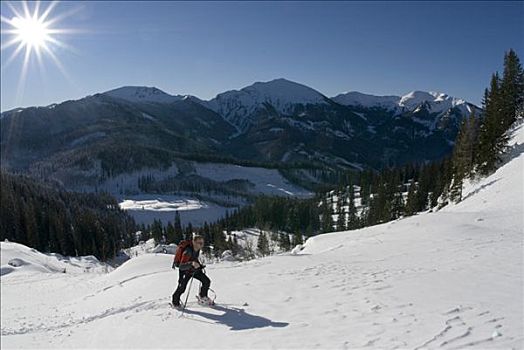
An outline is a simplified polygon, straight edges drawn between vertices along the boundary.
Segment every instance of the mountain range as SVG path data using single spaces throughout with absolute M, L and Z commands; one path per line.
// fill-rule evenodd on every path
M 328 169 L 343 168 L 380 168 L 385 166 L 438 159 L 449 154 L 462 119 L 473 112 L 480 116 L 481 110 L 472 103 L 441 93 L 414 91 L 403 96 L 376 96 L 355 92 L 344 93 L 330 98 L 307 86 L 284 79 L 277 79 L 266 82 L 257 82 L 241 89 L 224 92 L 207 101 L 188 95 L 170 95 L 154 87 L 127 86 L 83 98 L 42 107 L 19 108 L 1 113 L 1 159 L 3 168 L 31 173 L 38 176 L 47 177 L 62 174 L 61 178 L 72 176 L 80 171 L 86 176 L 105 177 L 145 168 L 166 168 L 179 158 L 209 161 L 250 163 L 275 167 L 314 166 Z

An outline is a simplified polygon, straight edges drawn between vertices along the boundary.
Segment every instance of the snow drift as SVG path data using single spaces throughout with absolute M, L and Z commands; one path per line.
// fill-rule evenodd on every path
M 110 266 L 100 262 L 95 256 L 69 257 L 65 257 L 59 254 L 45 254 L 41 253 L 36 250 L 14 242 L 0 242 L 1 250 L 0 263 L 1 275 L 3 276 L 13 272 L 22 273 L 74 273 L 97 272 L 107 272 L 113 270 Z

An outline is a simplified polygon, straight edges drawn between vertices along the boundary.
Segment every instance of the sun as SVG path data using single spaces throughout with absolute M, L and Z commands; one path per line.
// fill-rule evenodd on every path
M 1 30 L 1 50 L 3 55 L 5 51 L 12 51 L 6 60 L 2 60 L 2 71 L 8 67 L 18 56 L 23 56 L 22 61 L 17 96 L 23 94 L 25 80 L 29 70 L 29 66 L 34 62 L 33 57 L 36 57 L 36 62 L 41 73 L 45 71 L 44 62 L 44 56 L 50 59 L 65 77 L 69 79 L 67 73 L 61 63 L 55 52 L 57 48 L 72 49 L 59 39 L 62 35 L 74 33 L 78 31 L 62 28 L 57 28 L 58 23 L 62 20 L 77 12 L 81 7 L 69 6 L 71 10 L 57 14 L 53 13 L 58 3 L 57 1 L 45 2 L 48 4 L 45 9 L 41 8 L 40 1 L 28 2 L 24 1 L 15 3 L 19 6 L 15 7 L 11 2 L 5 2 L 10 11 L 3 11 L 1 18 L 2 25 Z M 3 13 L 12 12 L 9 16 Z
M 13 17 L 10 22 L 14 28 L 12 32 L 15 36 L 17 42 L 22 43 L 26 48 L 35 49 L 39 49 L 48 44 L 52 30 L 50 30 L 47 23 L 41 20 L 41 18 L 29 17 Z
M 45 51 L 48 55 L 53 56 L 52 44 L 60 45 L 61 43 L 55 36 L 66 31 L 52 27 L 57 21 L 56 17 L 51 16 L 52 11 L 56 5 L 56 2 L 51 2 L 44 11 L 40 11 L 40 1 L 35 2 L 32 11 L 29 7 L 28 2 L 24 1 L 20 3 L 22 8 L 18 9 L 8 2 L 7 4 L 11 10 L 12 14 L 10 18 L 2 16 L 2 51 L 14 46 L 14 51 L 6 63 L 6 66 L 19 55 L 25 48 L 25 57 L 24 61 L 28 61 L 33 52 L 37 55 L 39 60 L 42 51 Z M 10 37 L 5 40 L 5 36 Z
M 68 32 L 68 30 L 55 28 L 54 27 L 60 18 L 66 16 L 53 16 L 52 12 L 58 2 L 51 2 L 44 11 L 40 11 L 40 1 L 32 2 L 34 9 L 30 9 L 28 2 L 22 1 L 20 9 L 15 8 L 11 3 L 7 3 L 13 15 L 9 17 L 1 16 L 2 26 L 2 51 L 14 46 L 14 50 L 6 65 L 15 58 L 22 52 L 25 51 L 25 60 L 28 60 L 33 51 L 38 57 L 40 61 L 41 52 L 45 52 L 50 56 L 54 56 L 52 49 L 55 46 L 63 46 L 64 44 L 55 37 L 58 35 L 63 34 Z

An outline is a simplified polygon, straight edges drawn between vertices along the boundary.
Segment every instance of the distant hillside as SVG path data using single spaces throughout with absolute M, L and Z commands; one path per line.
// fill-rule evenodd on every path
M 36 177 L 58 180 L 68 187 L 85 184 L 93 184 L 115 176 L 145 169 L 168 169 L 182 159 L 189 161 L 212 162 L 279 168 L 293 168 L 297 171 L 286 171 L 286 176 L 294 182 L 310 186 L 323 180 L 304 169 L 319 168 L 327 170 L 373 168 L 439 159 L 449 154 L 462 119 L 474 111 L 479 115 L 481 111 L 470 103 L 444 94 L 416 91 L 401 97 L 390 96 L 379 97 L 355 93 L 349 93 L 330 98 L 307 86 L 282 79 L 266 82 L 258 82 L 242 89 L 222 93 L 210 101 L 204 101 L 192 96 L 170 95 L 154 87 L 127 86 L 80 99 L 47 106 L 18 109 L 2 113 L 0 120 L 1 131 L 0 138 L 2 168 L 10 170 L 22 171 Z

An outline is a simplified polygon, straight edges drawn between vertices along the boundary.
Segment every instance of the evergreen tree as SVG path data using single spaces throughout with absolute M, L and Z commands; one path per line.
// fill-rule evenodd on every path
M 424 166 L 419 170 L 419 179 L 416 190 L 416 198 L 414 206 L 415 213 L 418 212 L 423 211 L 428 209 L 429 199 L 430 190 L 432 181 L 433 181 L 430 167 Z
M 313 229 L 312 224 L 310 224 L 306 227 L 306 231 L 305 233 L 306 237 L 311 237 L 313 234 Z
M 476 160 L 477 168 L 482 175 L 486 175 L 494 170 L 504 143 L 501 139 L 503 126 L 504 123 L 501 119 L 500 111 L 501 109 L 500 80 L 497 73 L 492 76 L 489 91 L 488 89 L 483 102 L 485 107 L 483 119 L 480 128 L 477 148 L 478 150 Z
M 163 226 L 160 220 L 154 219 L 151 229 L 152 237 L 158 245 L 162 240 L 163 232 Z
M 393 182 L 390 190 L 391 194 L 391 221 L 400 218 L 404 213 L 405 208 L 404 207 L 404 202 L 402 188 L 403 190 L 403 185 L 400 178 L 397 172 L 394 178 L 393 177 Z
M 261 232 L 258 238 L 257 247 L 257 249 L 260 255 L 265 256 L 269 255 L 270 251 L 269 247 L 269 243 L 266 234 L 263 232 Z
M 348 188 L 349 194 L 348 210 L 347 215 L 347 223 L 348 221 L 347 228 L 350 230 L 356 229 L 359 225 L 358 221 L 357 212 L 355 205 L 355 200 L 354 187 L 351 183 Z
M 233 256 L 237 256 L 240 252 L 240 246 L 239 246 L 237 238 L 235 234 L 231 234 L 227 242 L 228 244 L 228 250 L 230 250 L 232 252 Z
M 193 227 L 191 223 L 192 222 L 189 222 L 186 227 L 185 230 L 184 239 L 187 240 L 191 240 L 193 238 L 193 234 L 194 232 Z
M 479 132 L 475 161 L 476 167 L 480 174 L 487 175 L 495 170 L 500 160 L 500 156 L 504 151 L 507 145 L 509 139 L 508 130 L 516 119 L 522 116 L 523 111 L 524 91 L 524 73 L 518 57 L 514 51 L 510 50 L 505 54 L 504 63 L 504 72 L 501 80 L 496 72 L 492 77 L 490 87 L 485 93 L 483 103 L 484 109 L 484 113 Z
M 175 230 L 173 224 L 169 221 L 166 227 L 165 232 L 167 243 L 175 243 L 175 237 L 176 239 Z M 178 243 L 177 241 L 176 243 Z
M 473 112 L 469 117 L 463 120 L 458 134 L 455 143 L 452 160 L 452 169 L 453 173 L 452 182 L 450 188 L 450 199 L 458 203 L 462 198 L 462 194 L 463 180 L 471 175 L 473 170 L 473 164 L 474 148 L 476 143 L 478 128 L 478 121 Z
M 290 250 L 291 246 L 291 241 L 289 237 L 289 234 L 285 232 L 282 232 L 279 237 L 280 239 L 279 244 L 281 249 L 285 251 L 286 251 Z
M 360 196 L 362 205 L 367 205 L 370 198 L 371 190 L 371 185 L 373 174 L 374 173 L 370 170 L 365 170 L 360 173 Z
M 203 236 L 206 243 L 205 251 L 208 252 L 210 251 L 209 247 L 213 245 L 214 243 L 210 228 L 207 222 L 204 222 L 204 224 L 201 230 L 200 234 Z
M 25 206 L 25 210 L 23 211 L 24 219 L 23 221 L 25 225 L 24 229 L 27 237 L 27 242 L 30 247 L 40 247 L 39 240 L 38 228 L 36 220 L 36 214 L 32 202 L 28 202 Z
M 500 112 L 502 116 L 504 131 L 510 128 L 512 124 L 516 121 L 517 117 L 522 115 L 524 99 L 524 72 L 519 59 L 514 50 L 511 49 L 505 53 L 504 62 L 504 69 L 500 85 L 501 95 L 501 108 Z
M 409 216 L 413 215 L 418 211 L 417 204 L 417 192 L 416 190 L 417 186 L 413 179 L 409 185 L 408 193 L 407 195 L 405 212 L 407 216 Z
M 295 247 L 298 245 L 304 244 L 303 243 L 303 236 L 301 232 L 298 231 L 294 233 L 292 242 L 292 246 Z
M 184 239 L 184 236 L 182 227 L 181 222 L 180 215 L 178 211 L 175 212 L 174 227 L 174 243 L 178 244 L 178 243 Z
M 381 204 L 380 209 L 379 222 L 387 222 L 393 219 L 392 209 L 392 205 L 394 196 L 394 186 L 392 172 L 387 170 L 380 178 L 381 185 L 379 186 L 380 190 Z
M 212 231 L 213 241 L 214 245 L 213 246 L 215 254 L 219 254 L 225 250 L 227 249 L 227 244 L 226 237 L 223 230 L 223 227 L 219 225 L 214 225 Z
M 338 192 L 337 203 L 337 220 L 336 227 L 337 231 L 343 231 L 347 229 L 346 227 L 346 223 L 345 200 L 345 195 L 343 191 L 339 190 Z
M 328 196 L 325 196 L 322 202 L 322 231 L 325 233 L 334 231 L 333 230 L 332 210 L 330 205 L 328 202 Z

